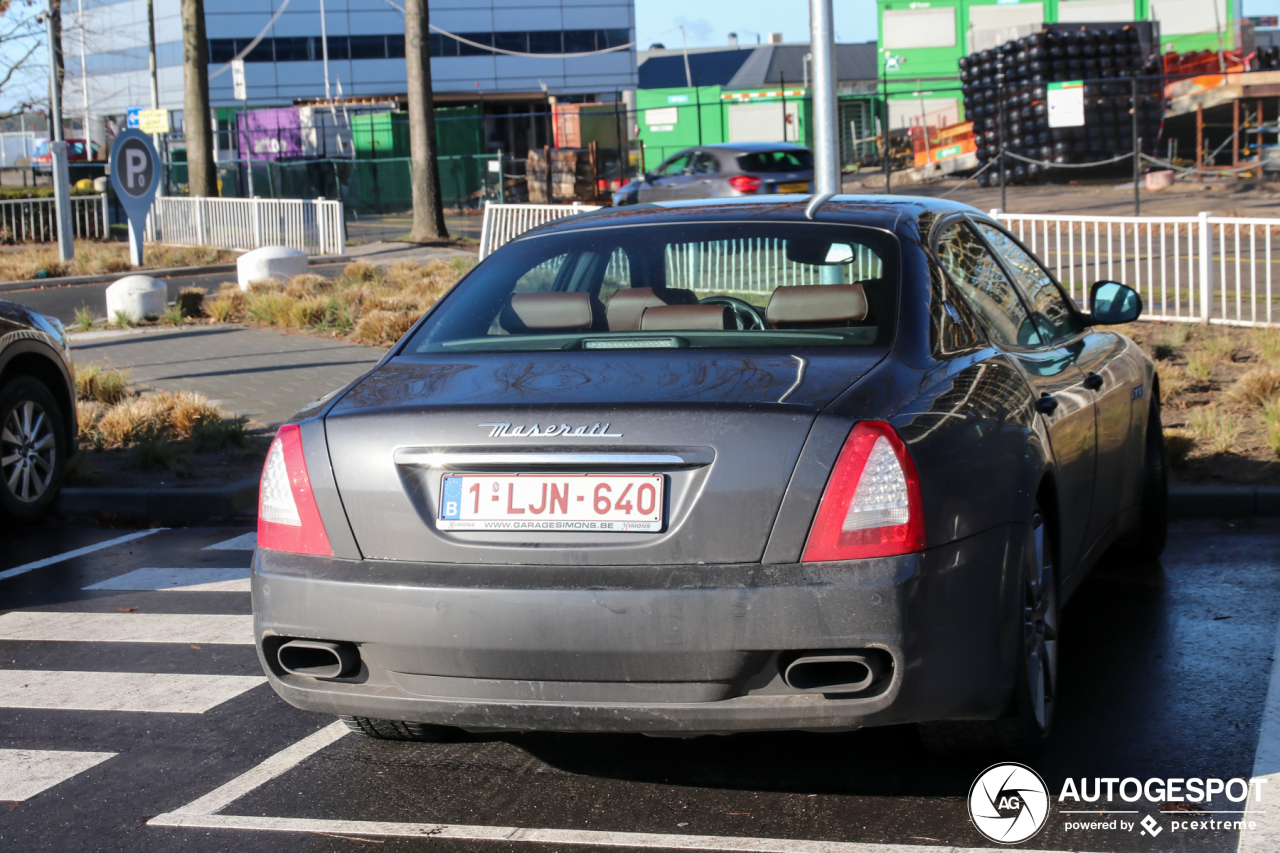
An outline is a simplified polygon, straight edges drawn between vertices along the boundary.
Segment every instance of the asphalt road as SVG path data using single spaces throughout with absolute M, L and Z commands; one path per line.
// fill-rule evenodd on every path
M 680 740 L 622 736 L 526 734 L 476 736 L 446 745 L 377 742 L 336 729 L 332 718 L 287 707 L 262 680 L 251 637 L 246 526 L 140 532 L 52 522 L 0 531 L 0 851 L 147 851 L 604 850 L 628 848 L 917 853 L 960 847 L 995 848 L 975 831 L 964 806 L 970 786 L 990 760 L 938 758 L 923 751 L 909 726 L 838 734 L 762 734 Z M 1056 795 L 1066 777 L 1250 777 L 1280 616 L 1280 531 L 1220 523 L 1177 526 L 1164 565 L 1101 564 L 1064 611 L 1061 715 L 1051 747 L 1032 764 Z M 1161 832 L 1067 830 L 1059 803 L 1043 830 L 1020 847 L 1043 850 L 1234 851 L 1238 840 L 1232 831 L 1176 832 L 1170 821 L 1191 816 L 1139 801 L 1133 821 L 1152 814 Z M 38 562 L 95 546 L 90 552 L 46 564 Z

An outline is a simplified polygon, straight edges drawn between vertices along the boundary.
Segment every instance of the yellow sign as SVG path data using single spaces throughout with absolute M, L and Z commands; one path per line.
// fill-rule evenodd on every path
M 161 109 L 153 110 L 139 110 L 138 115 L 138 129 L 148 134 L 170 133 L 170 115 L 168 110 Z

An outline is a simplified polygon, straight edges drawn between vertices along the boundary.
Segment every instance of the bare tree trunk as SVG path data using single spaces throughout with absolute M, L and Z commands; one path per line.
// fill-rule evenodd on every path
M 189 195 L 193 197 L 218 197 L 216 166 L 214 161 L 209 98 L 208 67 L 208 51 L 203 0 L 182 0 L 181 9 L 183 32 L 184 78 L 184 134 L 186 139 Z
M 406 60 L 411 161 L 411 179 L 413 202 L 413 225 L 409 240 L 416 242 L 449 237 L 444 219 L 439 174 L 430 63 L 430 47 L 427 0 L 407 0 L 405 4 L 406 34 Z
M 55 73 L 54 77 L 58 91 L 58 103 L 64 103 L 63 95 L 65 79 L 65 67 L 62 44 L 61 0 L 49 0 L 49 5 L 54 45 L 53 51 L 55 67 Z M 51 131 L 50 136 L 54 138 Z

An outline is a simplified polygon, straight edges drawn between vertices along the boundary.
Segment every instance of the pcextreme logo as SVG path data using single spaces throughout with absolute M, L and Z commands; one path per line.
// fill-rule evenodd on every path
M 1023 842 L 1042 830 L 1048 818 L 1050 801 L 1046 784 L 1034 770 L 1021 764 L 1001 763 L 990 767 L 977 777 L 970 791 L 968 805 L 971 819 L 978 830 L 991 841 L 1008 844 Z

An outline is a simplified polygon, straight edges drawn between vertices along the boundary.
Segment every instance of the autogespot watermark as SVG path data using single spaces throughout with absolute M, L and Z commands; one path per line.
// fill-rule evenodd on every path
M 1172 833 L 1254 829 L 1267 779 L 1171 778 L 1096 777 L 1065 780 L 1057 797 L 1057 811 L 1064 831 L 1098 831 L 1133 832 L 1153 838 L 1168 830 Z M 974 781 L 967 804 L 973 824 L 986 838 L 998 843 L 1019 843 L 1036 835 L 1049 821 L 1053 803 L 1044 780 L 1031 768 L 1011 762 L 991 766 Z M 1141 805 L 1159 808 L 1163 820 L 1149 813 L 1140 819 Z M 1255 811 L 1245 810 L 1252 796 Z

